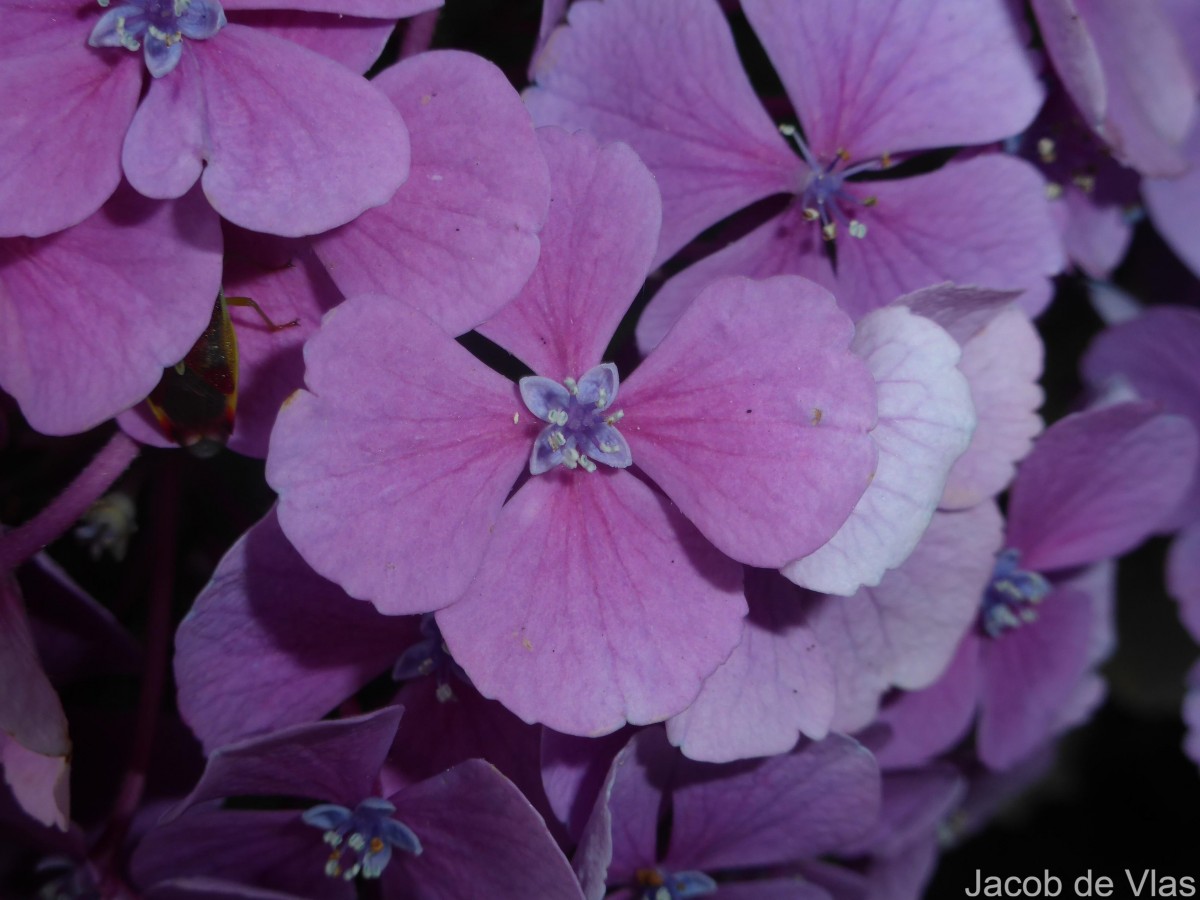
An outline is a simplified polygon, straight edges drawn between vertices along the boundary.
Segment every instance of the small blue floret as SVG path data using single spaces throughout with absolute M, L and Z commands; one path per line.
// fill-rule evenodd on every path
M 627 468 L 632 462 L 630 447 L 615 426 L 622 416 L 621 412 L 608 412 L 618 393 L 619 377 L 615 365 L 607 363 L 588 370 L 578 381 L 568 378 L 561 384 L 543 376 L 531 376 L 520 380 L 520 389 L 523 401 L 531 413 L 548 424 L 538 435 L 531 454 L 530 470 L 535 476 L 560 466 L 594 471 L 596 462 L 617 468 Z
M 95 47 L 122 47 L 131 51 L 142 49 L 147 67 L 153 77 L 158 78 L 172 72 L 182 57 L 182 39 L 203 40 L 213 37 L 227 22 L 219 0 L 127 0 L 120 5 L 107 10 L 96 23 L 87 43 Z M 99 0 L 101 6 L 108 6 L 108 0 Z
M 406 825 L 392 818 L 396 810 L 393 804 L 381 798 L 367 798 L 352 811 L 336 804 L 319 804 L 304 812 L 301 818 L 305 823 L 324 830 L 323 841 L 332 848 L 325 867 L 326 875 L 349 881 L 361 874 L 366 880 L 380 877 L 396 849 L 415 855 L 421 855 L 422 848 L 418 838 Z

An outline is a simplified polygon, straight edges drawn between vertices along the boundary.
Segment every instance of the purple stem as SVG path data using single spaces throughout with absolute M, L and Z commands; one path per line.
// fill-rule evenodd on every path
M 405 59 L 430 49 L 440 10 L 434 9 L 417 15 L 408 21 L 399 52 L 399 59 Z
M 101 497 L 138 454 L 140 445 L 118 430 L 91 462 L 62 492 L 31 520 L 0 536 L 0 574 L 10 573 L 63 534 Z

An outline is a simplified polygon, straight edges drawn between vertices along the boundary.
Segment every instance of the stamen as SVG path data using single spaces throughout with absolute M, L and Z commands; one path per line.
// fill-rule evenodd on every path
M 850 153 L 844 148 L 838 149 L 830 162 L 820 162 L 794 125 L 785 124 L 778 127 L 780 133 L 791 140 L 811 170 L 799 197 L 801 214 L 806 222 L 820 222 L 822 238 L 829 243 L 836 240 L 840 224 L 854 238 L 862 239 L 867 233 L 867 224 L 847 211 L 854 206 L 871 207 L 878 203 L 875 195 L 859 198 L 849 187 L 846 180 L 861 173 L 885 168 L 891 164 L 890 157 L 885 154 L 882 160 L 868 160 L 852 165 Z
M 304 812 L 301 818 L 306 824 L 324 828 L 323 841 L 333 847 L 326 860 L 324 871 L 328 877 L 350 881 L 361 873 L 364 878 L 379 878 L 391 859 L 393 848 L 418 855 L 422 852 L 420 841 L 408 827 L 392 817 L 396 810 L 390 802 L 374 797 L 360 802 L 353 812 L 335 804 L 319 804 Z
M 1056 158 L 1056 146 L 1054 140 L 1048 137 L 1043 137 L 1037 141 L 1036 147 L 1038 155 L 1043 163 L 1048 164 L 1055 162 Z

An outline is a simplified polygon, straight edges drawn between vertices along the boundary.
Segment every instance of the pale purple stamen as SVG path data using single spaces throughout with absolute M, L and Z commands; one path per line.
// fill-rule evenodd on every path
M 1021 569 L 1018 565 L 1020 554 L 1016 548 L 1008 548 L 998 555 L 991 582 L 985 591 L 980 620 L 980 626 L 986 635 L 994 638 L 1037 619 L 1036 607 L 1049 593 L 1051 588 L 1047 580 L 1038 573 Z
M 538 435 L 531 454 L 530 471 L 536 475 L 560 466 L 594 472 L 596 462 L 617 468 L 627 468 L 632 462 L 630 447 L 615 426 L 624 414 L 620 411 L 607 413 L 617 396 L 619 377 L 615 365 L 607 363 L 591 369 L 577 380 L 566 378 L 562 384 L 540 375 L 521 378 L 520 389 L 523 401 L 531 413 L 548 424 Z
M 325 867 L 325 875 L 349 881 L 361 874 L 364 879 L 378 879 L 390 860 L 394 848 L 419 856 L 422 851 L 420 840 L 406 825 L 392 818 L 396 810 L 393 804 L 381 798 L 367 798 L 352 811 L 336 804 L 318 804 L 303 813 L 302 820 L 307 824 L 324 830 L 323 840 L 332 848 Z
M 847 165 L 848 157 L 842 154 L 836 155 L 831 161 L 825 162 L 818 160 L 796 128 L 790 125 L 782 125 L 779 131 L 793 141 L 809 168 L 809 173 L 799 196 L 799 202 L 806 218 L 810 221 L 820 221 L 823 239 L 831 241 L 836 238 L 839 227 L 844 228 L 849 235 L 856 238 L 864 238 L 867 232 L 867 225 L 857 217 L 854 211 L 856 207 L 870 207 L 876 203 L 874 196 L 859 198 L 846 183 L 848 178 L 866 171 L 874 171 L 886 166 L 886 162 L 876 161 L 863 162 L 851 166 Z
M 227 22 L 219 0 L 125 0 L 104 13 L 93 29 L 88 42 L 92 47 L 122 47 L 131 51 L 142 49 L 148 70 L 156 78 L 166 75 L 177 66 L 182 55 L 182 41 L 185 37 L 194 40 L 203 40 L 213 37 Z M 109 0 L 97 0 L 103 8 L 109 6 Z

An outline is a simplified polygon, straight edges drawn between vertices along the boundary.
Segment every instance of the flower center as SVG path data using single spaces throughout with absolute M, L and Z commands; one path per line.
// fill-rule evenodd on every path
M 94 27 L 87 43 L 94 47 L 122 47 L 133 52 L 143 48 L 146 65 L 152 76 L 161 77 L 174 69 L 182 56 L 182 39 L 203 40 L 214 36 L 227 22 L 219 0 L 124 0 L 106 11 Z M 101 7 L 108 7 L 110 0 L 98 0 Z
M 444 703 L 455 699 L 451 681 L 452 677 L 469 684 L 468 676 L 449 653 L 432 613 L 427 613 L 422 618 L 420 625 L 422 640 L 406 649 L 393 668 L 392 677 L 394 681 L 405 681 L 433 674 L 437 681 L 436 699 Z
M 718 887 L 715 881 L 708 875 L 700 871 L 685 871 L 672 874 L 655 869 L 639 869 L 636 874 L 636 883 L 641 892 L 635 895 L 640 900 L 683 900 L 715 893 Z
M 831 161 L 823 163 L 817 159 L 795 126 L 785 124 L 779 127 L 780 133 L 793 141 L 810 170 L 804 186 L 798 196 L 805 219 L 811 222 L 819 222 L 823 238 L 827 241 L 835 241 L 840 227 L 851 236 L 860 239 L 866 236 L 868 226 L 857 217 L 858 209 L 873 206 L 877 203 L 875 196 L 859 197 L 846 182 L 849 177 L 862 172 L 888 167 L 888 160 L 863 162 L 849 167 L 850 155 L 842 149 Z
M 539 419 L 548 423 L 535 440 L 530 462 L 530 474 L 540 474 L 560 466 L 592 472 L 597 462 L 617 468 L 627 468 L 632 462 L 630 447 L 615 426 L 623 416 L 623 412 L 606 413 L 618 395 L 619 377 L 615 365 L 607 363 L 591 369 L 578 379 L 566 378 L 562 384 L 541 376 L 529 376 L 520 380 L 521 396 L 528 410 Z
M 1040 574 L 1019 568 L 1019 550 L 1010 547 L 998 555 L 991 582 L 985 590 L 979 625 L 987 635 L 994 638 L 1037 619 L 1036 607 L 1049 593 L 1051 588 L 1047 580 Z
M 407 826 L 391 817 L 395 810 L 394 805 L 384 799 L 368 798 L 359 803 L 354 811 L 335 804 L 320 804 L 305 811 L 301 818 L 306 824 L 324 829 L 323 840 L 332 848 L 325 866 L 325 875 L 349 881 L 361 873 L 364 879 L 379 878 L 391 858 L 394 848 L 416 855 L 422 852 L 420 841 Z

